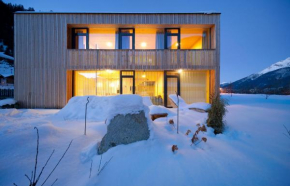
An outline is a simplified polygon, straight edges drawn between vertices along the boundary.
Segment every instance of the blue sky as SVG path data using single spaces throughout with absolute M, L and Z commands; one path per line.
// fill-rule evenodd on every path
M 285 59 L 290 56 L 290 0 L 144 0 L 142 1 L 132 0 L 43 0 L 3 0 L 6 2 L 21 4 L 26 8 L 32 7 L 37 11 L 72 12 L 197 12 L 208 11 L 221 12 L 221 82 L 227 82 L 234 81 L 256 72 L 260 71 L 274 63 Z

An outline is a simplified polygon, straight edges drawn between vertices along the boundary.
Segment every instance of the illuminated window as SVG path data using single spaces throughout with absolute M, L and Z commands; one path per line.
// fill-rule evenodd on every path
M 180 49 L 180 29 L 178 28 L 166 28 L 165 31 L 165 49 Z
M 149 28 L 136 28 L 135 31 L 135 49 L 164 49 L 164 29 L 159 29 L 153 28 L 147 29 Z
M 119 38 L 115 36 L 118 34 L 116 32 L 116 28 L 90 28 L 90 34 L 89 32 L 90 39 L 89 43 L 90 49 L 116 49 L 116 38 Z
M 75 71 L 74 74 L 74 96 L 79 96 L 94 95 L 103 96 L 118 95 L 120 92 L 120 76 L 119 71 L 107 70 L 104 70 L 100 71 Z
M 135 29 L 133 28 L 119 28 L 119 49 L 135 49 Z
M 185 70 L 180 73 L 180 82 L 181 84 L 180 88 L 181 88 L 180 92 L 181 96 L 188 104 L 196 102 L 205 102 L 209 103 L 209 71 L 207 70 Z
M 75 49 L 89 49 L 89 39 L 88 28 L 73 28 L 72 31 L 72 48 Z
M 210 28 L 181 28 L 181 39 L 180 46 L 181 44 L 181 49 L 210 49 L 210 41 L 211 43 L 210 32 L 211 32 Z
M 158 105 L 163 105 L 164 103 L 164 88 L 163 90 L 164 84 L 164 72 L 162 71 L 136 71 L 135 74 L 135 84 L 136 88 L 135 93 L 141 96 L 149 96 L 153 104 Z

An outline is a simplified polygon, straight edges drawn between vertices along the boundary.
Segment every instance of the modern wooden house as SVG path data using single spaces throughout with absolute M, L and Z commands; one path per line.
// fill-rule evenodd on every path
M 220 61 L 220 13 L 88 13 L 18 12 L 14 14 L 15 58 L 15 99 L 19 101 L 21 106 L 31 108 L 62 108 L 72 96 L 78 96 L 93 95 L 106 96 L 122 94 L 138 94 L 142 96 L 150 96 L 153 103 L 170 107 L 168 95 L 178 92 L 187 103 L 200 102 L 210 102 L 210 95 L 219 91 Z

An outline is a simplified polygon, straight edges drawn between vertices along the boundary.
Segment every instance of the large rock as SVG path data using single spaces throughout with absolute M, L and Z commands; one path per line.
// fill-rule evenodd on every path
M 150 132 L 148 126 L 147 119 L 143 110 L 138 113 L 132 114 L 133 113 L 124 114 L 126 115 L 120 114 L 116 115 L 113 119 L 111 119 L 109 124 L 107 128 L 107 133 L 103 138 L 98 149 L 98 154 L 102 154 L 112 147 L 122 144 L 127 144 L 143 140 L 147 140 L 150 136 Z

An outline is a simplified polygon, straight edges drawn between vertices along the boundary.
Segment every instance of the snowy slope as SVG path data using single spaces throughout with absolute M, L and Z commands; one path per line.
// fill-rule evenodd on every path
M 109 164 L 103 170 L 100 175 L 97 175 L 101 156 L 96 155 L 96 143 L 101 140 L 106 131 L 106 125 L 104 121 L 97 121 L 89 120 L 87 124 L 87 135 L 83 136 L 84 122 L 82 117 L 77 118 L 69 117 L 64 118 L 54 115 L 59 110 L 5 109 L 0 110 L 0 185 L 27 185 L 28 181 L 23 174 L 30 174 L 34 167 L 34 161 L 36 149 L 36 132 L 33 127 L 38 126 L 40 134 L 39 164 L 38 173 L 54 148 L 56 150 L 44 172 L 40 181 L 40 185 L 62 155 L 72 138 L 73 142 L 67 154 L 53 173 L 45 185 L 50 185 L 58 178 L 54 185 L 87 186 L 97 185 L 102 186 L 112 185 L 117 186 L 131 185 L 146 186 L 158 186 L 162 185 L 171 186 L 213 185 L 217 186 L 232 185 L 290 185 L 289 177 L 290 173 L 290 140 L 282 133 L 286 133 L 283 124 L 290 129 L 289 117 L 290 107 L 290 96 L 271 96 L 267 99 L 262 95 L 222 95 L 228 99 L 230 104 L 226 118 L 227 126 L 225 133 L 215 136 L 210 127 L 206 133 L 200 133 L 199 137 L 206 136 L 208 141 L 195 146 L 190 143 L 192 133 L 186 137 L 185 132 L 189 129 L 194 132 L 198 123 L 204 123 L 207 114 L 183 109 L 180 113 L 180 133 L 176 135 L 176 130 L 173 126 L 168 124 L 168 120 L 172 118 L 176 124 L 176 114 L 172 115 L 168 118 L 159 118 L 154 121 L 152 130 L 154 134 L 152 139 L 127 145 L 122 145 L 112 148 L 102 156 L 102 165 L 113 157 Z M 174 155 L 171 151 L 171 147 L 174 143 L 180 148 Z M 92 175 L 89 179 L 91 163 L 92 161 Z M 170 109 L 171 112 L 176 113 L 175 109 Z M 86 103 L 85 98 L 82 104 Z M 79 112 L 83 112 L 82 108 Z
M 290 57 L 289 57 L 286 59 L 273 64 L 269 67 L 265 69 L 258 73 L 256 74 L 260 76 L 269 72 L 283 68 L 288 67 L 290 67 Z

